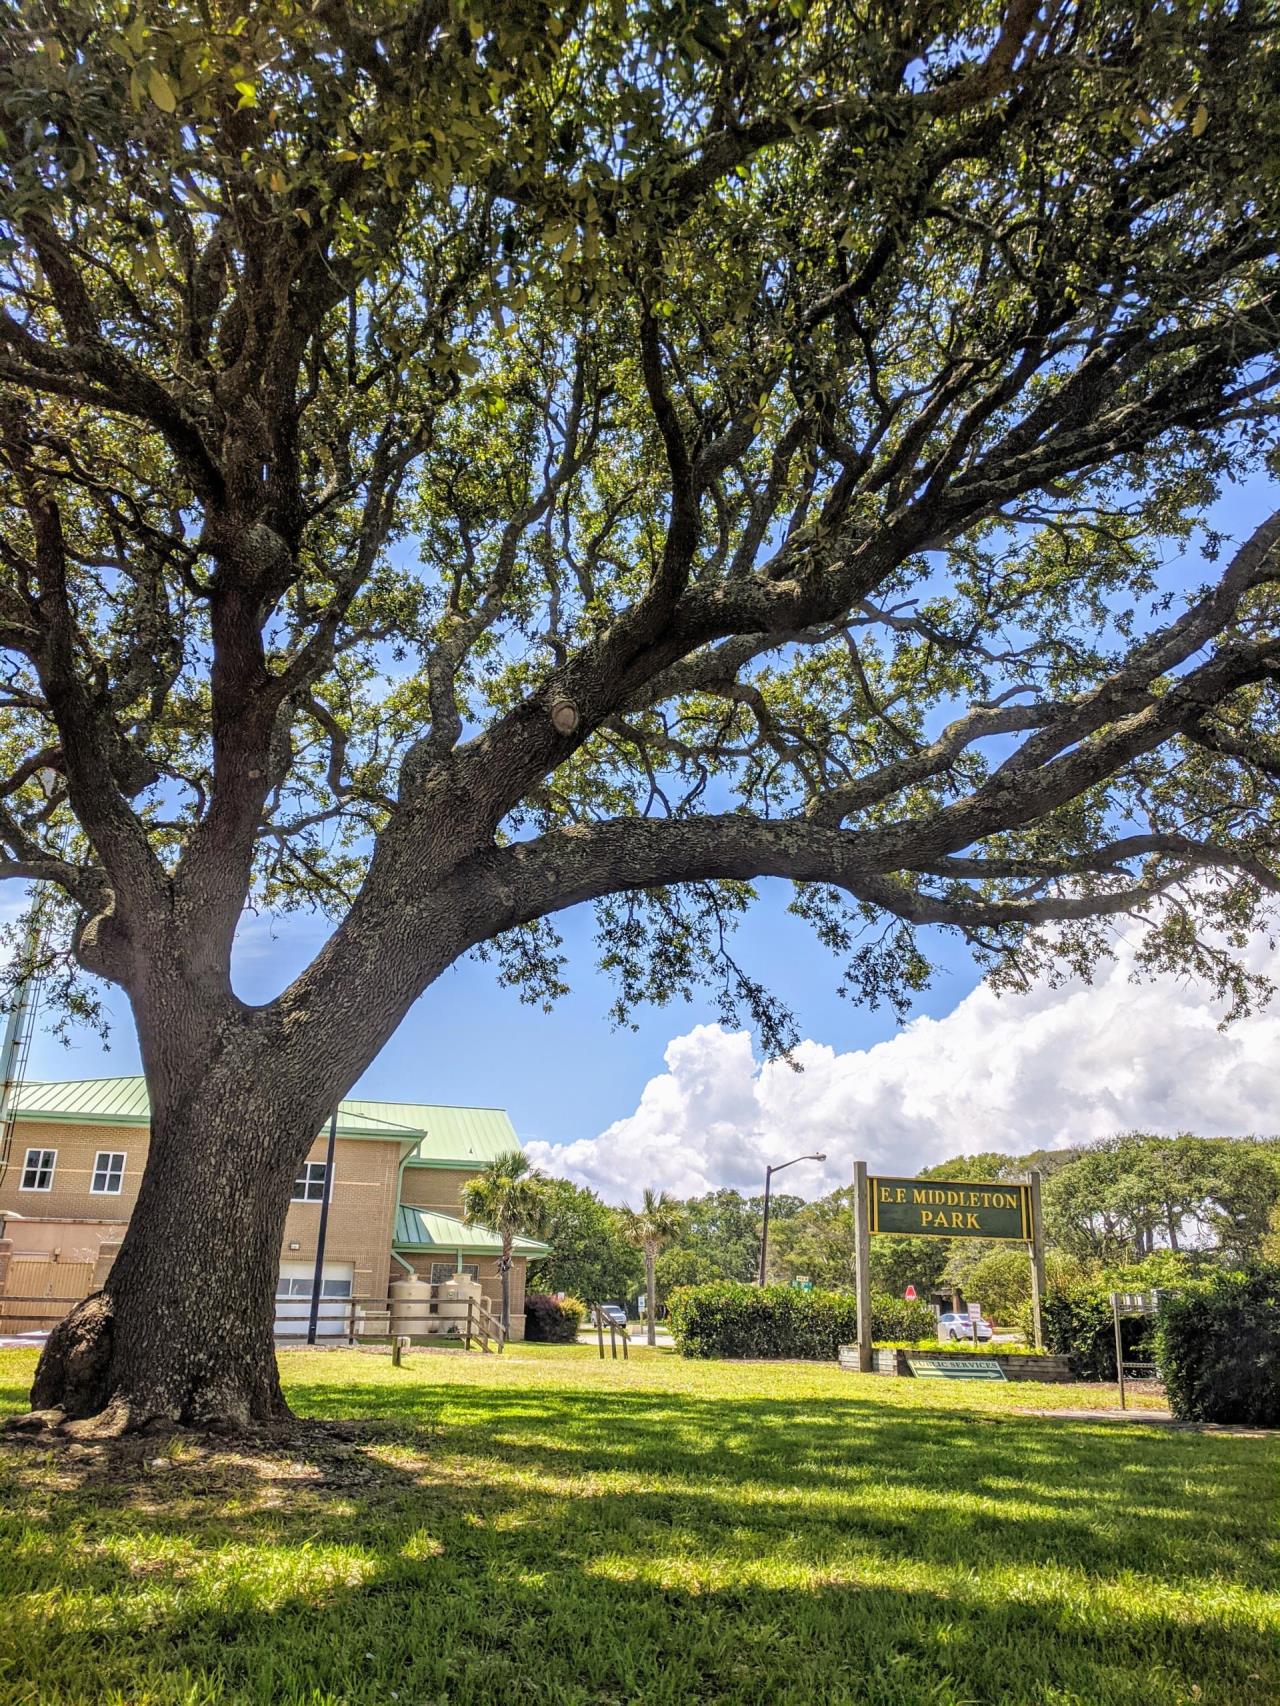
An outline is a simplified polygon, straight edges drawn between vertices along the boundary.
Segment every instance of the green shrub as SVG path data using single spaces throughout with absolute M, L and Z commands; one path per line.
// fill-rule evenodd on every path
M 1173 1414 L 1182 1420 L 1280 1426 L 1280 1265 L 1265 1265 L 1246 1273 L 1220 1272 L 1207 1279 L 1161 1297 L 1156 1336 L 1157 1354 Z
M 569 1297 L 559 1300 L 548 1294 L 530 1293 L 525 1298 L 525 1336 L 528 1341 L 547 1343 L 575 1343 L 587 1309 L 578 1299 Z
M 871 1299 L 872 1335 L 875 1343 L 926 1338 L 932 1343 L 937 1343 L 937 1325 L 932 1307 L 928 1303 L 918 1300 L 909 1301 L 891 1294 L 873 1294 Z
M 1117 1379 L 1114 1320 L 1109 1291 L 1081 1290 L 1050 1292 L 1042 1303 L 1042 1320 L 1046 1350 L 1067 1356 L 1076 1378 L 1092 1381 L 1108 1381 Z M 1122 1344 L 1126 1361 L 1155 1361 L 1153 1345 L 1154 1323 L 1150 1317 L 1121 1316 Z M 1024 1329 L 1030 1340 L 1031 1330 L 1029 1318 Z
M 679 1288 L 669 1298 L 669 1323 L 677 1348 L 687 1357 L 835 1359 L 839 1345 L 857 1337 L 856 1302 L 852 1294 L 801 1290 L 782 1286 L 760 1288 L 734 1282 Z M 878 1295 L 872 1299 L 872 1337 L 916 1339 L 934 1327 L 933 1312 L 927 1304 Z

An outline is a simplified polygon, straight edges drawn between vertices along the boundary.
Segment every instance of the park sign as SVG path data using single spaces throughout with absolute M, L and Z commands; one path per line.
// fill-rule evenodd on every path
M 872 1370 L 870 1242 L 875 1233 L 1023 1242 L 1027 1247 L 1031 1269 L 1031 1297 L 1035 1349 L 1043 1348 L 1041 1301 L 1044 1291 L 1044 1264 L 1040 1209 L 1040 1174 L 1033 1168 L 1024 1180 L 1010 1183 L 870 1176 L 865 1161 L 854 1160 L 853 1181 L 858 1366 L 864 1373 Z M 985 1372 L 972 1378 L 994 1378 Z M 959 1378 L 944 1372 L 938 1378 Z
M 1031 1192 L 1029 1185 L 868 1176 L 870 1233 L 1030 1242 L 1033 1235 Z

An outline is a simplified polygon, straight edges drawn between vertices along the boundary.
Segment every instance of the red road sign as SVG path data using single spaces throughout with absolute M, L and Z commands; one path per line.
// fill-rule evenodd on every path
M 915 1286 L 909 1284 L 906 1288 L 904 1295 L 906 1300 L 916 1300 L 917 1295 Z

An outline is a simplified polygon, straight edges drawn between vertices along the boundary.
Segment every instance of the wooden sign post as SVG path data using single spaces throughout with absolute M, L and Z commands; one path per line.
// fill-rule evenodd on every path
M 860 1372 L 870 1372 L 872 1365 L 871 1299 L 870 1279 L 870 1222 L 867 1167 L 865 1162 L 857 1161 L 854 1166 L 855 1268 L 858 1360 Z
M 1028 1173 L 1027 1182 L 1030 1198 L 1031 1238 L 1029 1244 L 1031 1267 L 1031 1292 L 1034 1346 L 1038 1350 L 1044 1350 L 1042 1315 L 1042 1304 L 1045 1292 L 1044 1242 L 1041 1209 L 1041 1174 L 1037 1169 Z

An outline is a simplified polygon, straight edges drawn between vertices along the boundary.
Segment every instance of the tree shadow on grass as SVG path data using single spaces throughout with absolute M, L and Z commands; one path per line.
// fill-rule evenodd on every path
M 941 1408 L 888 1409 L 864 1398 L 797 1402 L 764 1398 L 732 1399 L 648 1393 L 428 1386 L 404 1391 L 416 1424 L 430 1426 L 455 1449 L 502 1457 L 507 1464 L 566 1484 L 618 1472 L 671 1486 L 695 1485 L 705 1499 L 724 1482 L 748 1490 L 841 1501 L 849 1515 L 907 1529 L 914 1545 L 923 1545 L 961 1507 L 968 1528 L 999 1531 L 1003 1549 L 1020 1562 L 1064 1555 L 1099 1570 L 1130 1565 L 1155 1552 L 1162 1578 L 1199 1577 L 1212 1568 L 1231 1569 L 1245 1561 L 1230 1527 L 1214 1531 L 1203 1516 L 1207 1505 L 1230 1516 L 1266 1495 L 1270 1443 L 1151 1432 L 1103 1421 L 1093 1425 L 1000 1413 L 977 1414 Z M 386 1390 L 294 1386 L 291 1395 L 301 1410 L 385 1416 Z M 936 1511 L 933 1525 L 922 1524 L 922 1504 Z M 784 1502 L 786 1520 L 803 1520 Z
M 1190 1699 L 1242 1706 L 1270 1701 L 1265 1636 L 1210 1608 L 1193 1618 L 1159 1600 L 1103 1595 L 1084 1606 L 1077 1587 L 999 1580 L 1000 1556 L 972 1555 L 965 1569 L 885 1582 L 896 1560 L 874 1537 L 829 1536 L 818 1546 L 760 1523 L 756 1508 L 721 1499 L 694 1515 L 634 1493 L 534 1495 L 476 1474 L 468 1485 L 429 1480 L 418 1488 L 309 1490 L 258 1520 L 248 1561 L 233 1555 L 246 1530 L 222 1511 L 207 1534 L 187 1489 L 149 1490 L 146 1501 L 125 1497 L 85 1535 L 63 1527 L 72 1511 L 50 1512 L 51 1537 L 64 1542 L 29 1583 L 37 1613 L 17 1638 L 28 1657 L 44 1652 L 27 1672 L 43 1703 L 117 1695 L 131 1701 L 383 1702 L 392 1699 L 484 1706 L 494 1702 L 815 1702 L 859 1700 L 891 1706 L 969 1701 L 1122 1706 Z M 103 1695 L 76 1692 L 88 1664 Z
M 608 1702 L 832 1702 L 1129 1706 L 1188 1701 L 1255 1706 L 1276 1698 L 1275 1636 L 1232 1582 L 1265 1592 L 1266 1442 L 1164 1435 L 944 1410 L 890 1411 L 864 1400 L 705 1399 L 682 1394 L 411 1386 L 396 1393 L 408 1415 L 389 1420 L 387 1388 L 293 1387 L 295 1404 L 366 1417 L 353 1441 L 306 1433 L 275 1454 L 223 1452 L 161 1469 L 116 1474 L 103 1456 L 63 1457 L 43 1478 L 38 1450 L 3 1454 L 3 1491 L 11 1511 L 0 1548 L 11 1597 L 0 1647 L 0 1698 L 70 1701 L 340 1703 L 401 1701 L 602 1706 Z

